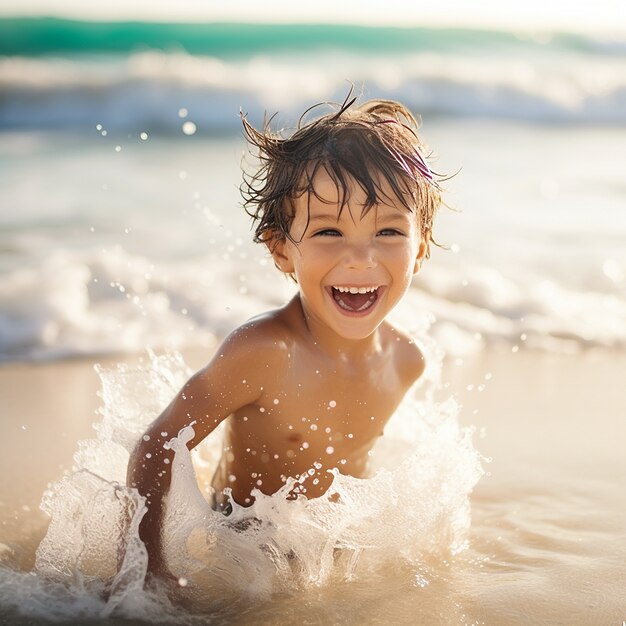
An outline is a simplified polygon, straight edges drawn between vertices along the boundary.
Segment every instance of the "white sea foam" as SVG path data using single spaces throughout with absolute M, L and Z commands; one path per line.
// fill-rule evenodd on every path
M 248 58 L 228 60 L 170 52 L 144 51 L 119 58 L 42 58 L 8 57 L 0 60 L 0 125 L 5 128 L 92 128 L 97 120 L 109 131 L 135 131 L 140 127 L 154 131 L 181 132 L 177 111 L 183 102 L 200 133 L 238 130 L 237 110 L 242 106 L 256 122 L 265 109 L 293 117 L 312 102 L 344 97 L 347 79 L 377 95 L 400 100 L 417 112 L 551 122 L 618 124 L 626 121 L 626 62 L 623 57 L 552 52 L 539 59 L 529 55 L 495 54 L 463 54 L 428 52 L 383 55 L 372 58 L 354 54 L 318 55 L 312 58 L 261 55 Z
M 178 349 L 191 346 L 211 346 L 247 318 L 285 303 L 296 288 L 280 275 L 266 259 L 199 258 L 178 262 L 153 262 L 117 248 L 98 252 L 57 252 L 48 256 L 39 267 L 17 269 L 0 277 L 0 358 L 4 360 L 26 359 L 45 360 L 68 356 L 144 351 L 145 347 Z M 460 354 L 489 345 L 517 346 L 570 351 L 589 346 L 617 348 L 626 346 L 626 302 L 620 294 L 604 291 L 576 290 L 552 280 L 527 274 L 514 282 L 497 269 L 468 264 L 463 269 L 431 265 L 418 276 L 413 287 L 391 317 L 403 326 L 420 334 L 428 323 L 433 334 L 449 354 Z
M 45 492 L 41 507 L 52 517 L 48 532 L 38 549 L 35 570 L 28 574 L 0 568 L 0 605 L 30 619 L 140 618 L 154 623 L 198 623 L 202 616 L 245 598 L 265 599 L 273 594 L 297 592 L 341 580 L 365 580 L 388 563 L 403 563 L 419 572 L 419 585 L 428 585 L 428 566 L 463 550 L 470 521 L 468 496 L 481 474 L 479 458 L 472 445 L 470 430 L 459 430 L 456 404 L 451 400 L 440 403 L 434 400 L 438 386 L 436 365 L 420 388 L 420 400 L 412 392 L 393 418 L 373 456 L 378 472 L 370 479 L 354 479 L 337 473 L 329 495 L 313 500 L 286 500 L 287 487 L 271 497 L 257 492 L 255 504 L 247 510 L 235 505 L 229 518 L 212 510 L 207 502 L 208 492 L 200 492 L 193 466 L 209 472 L 219 455 L 220 435 L 218 431 L 190 455 L 184 443 L 193 435 L 188 427 L 172 442 L 176 453 L 165 528 L 170 569 L 179 577 L 180 590 L 175 594 L 153 587 L 143 590 L 147 557 L 137 531 L 144 507 L 141 497 L 124 486 L 128 454 L 148 423 L 160 412 L 190 373 L 179 355 L 152 356 L 138 367 L 119 366 L 112 370 L 98 369 L 103 383 L 102 421 L 97 425 L 97 438 L 80 442 L 71 472 Z M 186 609 L 170 604 L 174 597 L 183 602 Z M 330 493 L 339 494 L 340 502 L 330 502 Z

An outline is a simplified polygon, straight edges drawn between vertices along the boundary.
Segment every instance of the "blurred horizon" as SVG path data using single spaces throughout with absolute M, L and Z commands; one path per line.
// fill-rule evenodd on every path
M 492 30 L 573 32 L 588 34 L 601 34 L 618 37 L 626 36 L 626 5 L 618 0 L 603 0 L 590 4 L 566 4 L 541 0 L 528 0 L 524 3 L 487 0 L 478 5 L 456 0 L 442 0 L 434 5 L 408 5 L 398 0 L 388 0 L 383 8 L 377 3 L 367 3 L 348 0 L 339 3 L 328 0 L 321 0 L 314 5 L 295 5 L 287 0 L 259 3 L 252 0 L 240 0 L 235 3 L 207 3 L 200 0 L 180 0 L 174 4 L 162 1 L 136 0 L 132 4 L 121 0 L 111 0 L 105 4 L 84 3 L 78 0 L 6 0 L 0 6 L 0 17 L 55 17 L 84 21 L 129 21 L 169 23 L 211 23 L 328 24 L 332 23 L 374 26 L 467 28 Z

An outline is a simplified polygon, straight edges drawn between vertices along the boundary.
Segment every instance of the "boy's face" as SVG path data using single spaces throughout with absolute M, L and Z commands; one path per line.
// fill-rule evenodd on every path
M 277 244 L 273 251 L 274 261 L 283 272 L 294 274 L 299 285 L 301 300 L 309 325 L 314 324 L 318 330 L 327 329 L 345 339 L 362 339 L 371 335 L 405 293 L 426 252 L 426 243 L 421 239 L 419 225 L 415 213 L 410 213 L 393 195 L 386 182 L 381 185 L 389 200 L 374 207 L 361 217 L 362 208 L 366 200 L 366 193 L 352 180 L 349 201 L 338 218 L 340 203 L 339 191 L 325 169 L 321 167 L 313 182 L 318 196 L 305 194 L 295 200 L 295 215 L 289 232 L 297 245 L 286 239 Z

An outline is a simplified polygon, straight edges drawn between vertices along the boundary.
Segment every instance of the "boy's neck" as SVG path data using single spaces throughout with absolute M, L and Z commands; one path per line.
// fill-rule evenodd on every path
M 339 336 L 329 328 L 325 327 L 306 313 L 299 294 L 294 297 L 292 303 L 297 305 L 312 344 L 329 357 L 335 360 L 344 361 L 366 358 L 380 352 L 380 334 L 378 328 L 369 336 L 360 340 L 346 339 Z

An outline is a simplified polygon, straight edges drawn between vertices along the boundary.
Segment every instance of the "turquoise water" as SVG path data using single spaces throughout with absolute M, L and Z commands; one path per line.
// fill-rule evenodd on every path
M 0 55 L 84 54 L 93 53 L 127 53 L 143 47 L 162 50 L 181 49 L 191 54 L 213 55 L 220 57 L 243 56 L 264 52 L 315 50 L 329 47 L 375 54 L 387 51 L 445 51 L 467 49 L 512 49 L 525 50 L 545 48 L 545 44 L 513 33 L 484 30 L 453 28 L 406 28 L 324 24 L 263 24 L 225 23 L 185 24 L 133 22 L 86 22 L 55 18 L 0 18 Z M 549 37 L 550 44 L 560 49 L 585 53 L 602 53 L 601 43 L 582 35 L 555 33 Z

